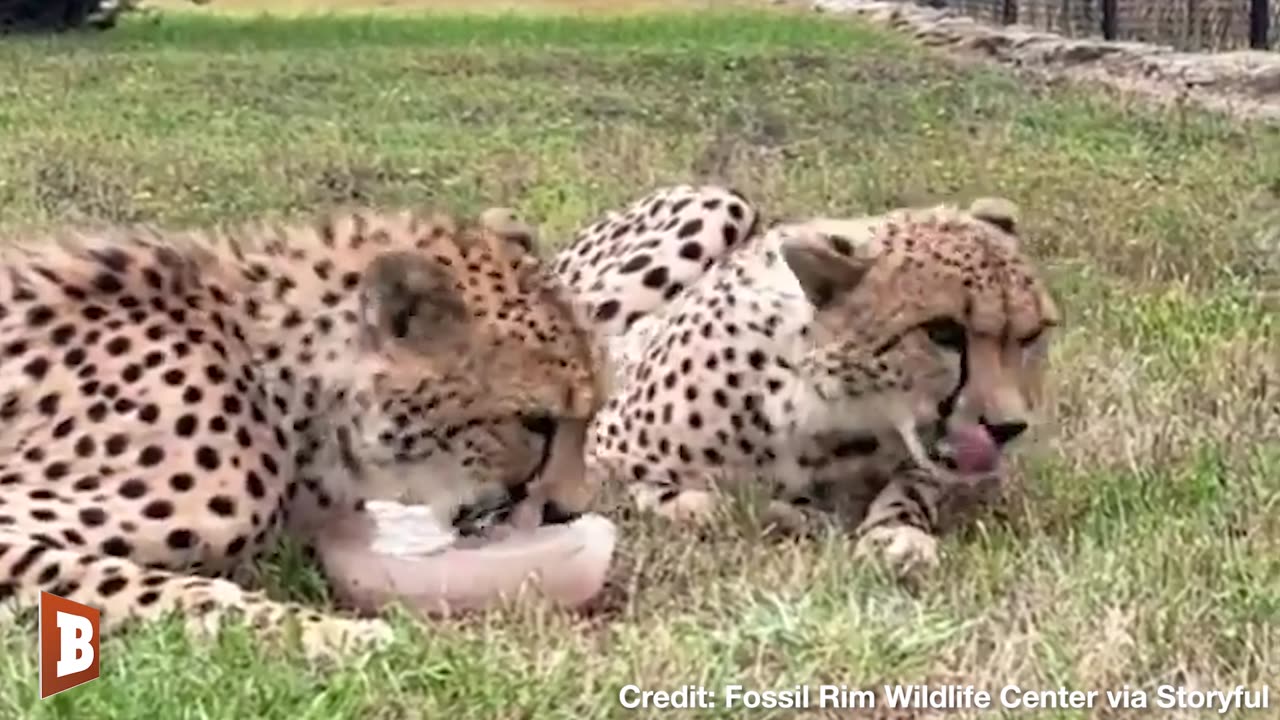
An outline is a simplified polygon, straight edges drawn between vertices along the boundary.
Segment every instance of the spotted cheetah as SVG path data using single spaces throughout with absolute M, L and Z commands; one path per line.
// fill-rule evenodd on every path
M 196 631 L 214 631 L 224 616 L 243 615 L 270 637 L 298 629 L 305 650 L 318 653 L 388 636 L 384 621 L 329 614 L 273 601 L 235 581 L 237 574 L 284 534 L 309 545 L 339 513 L 362 512 L 366 498 L 440 502 L 446 513 L 485 494 L 527 484 L 549 460 L 550 433 L 576 432 L 579 455 L 588 419 L 602 400 L 591 338 L 577 323 L 560 286 L 534 255 L 531 236 L 498 208 L 467 224 L 429 213 L 346 209 L 312 222 L 257 223 L 233 229 L 176 233 L 140 228 L 78 232 L 46 242 L 4 247 L 0 261 L 0 600 L 29 607 L 44 590 L 100 608 L 106 633 L 129 621 L 179 612 Z M 570 481 L 543 489 L 545 502 L 580 511 L 585 496 Z
M 1059 321 L 1058 311 L 1040 275 L 1020 248 L 1015 206 L 998 198 L 978 201 L 967 212 L 952 207 L 906 208 L 871 217 L 783 223 L 753 234 L 735 225 L 732 239 L 682 265 L 680 229 L 716 227 L 730 196 L 753 226 L 760 215 L 736 192 L 683 187 L 644 198 L 562 251 L 558 270 L 579 293 L 584 283 L 598 320 L 633 313 L 621 329 L 615 324 L 618 382 L 592 426 L 587 454 L 597 471 L 627 486 L 638 506 L 673 518 L 704 518 L 725 488 L 762 488 L 770 500 L 766 517 L 788 526 L 803 525 L 812 513 L 836 509 L 858 522 L 859 552 L 886 556 L 900 572 L 934 563 L 937 533 L 971 500 L 985 496 L 998 478 L 997 453 L 1030 425 L 1051 330 Z M 694 214 L 647 229 L 640 224 L 646 207 L 665 207 L 664 194 L 674 191 Z M 629 263 L 652 273 L 658 262 L 684 286 L 657 299 L 638 271 L 624 272 Z M 957 468 L 959 441 L 975 442 L 985 463 Z M 633 260 L 641 247 L 651 260 Z
M 712 185 L 678 185 L 659 188 L 618 211 L 609 210 L 578 232 L 550 263 L 569 291 L 578 310 L 581 323 L 594 333 L 598 345 L 608 350 L 614 375 L 622 371 L 621 363 L 632 355 L 630 348 L 640 342 L 646 330 L 635 325 L 674 298 L 711 268 L 718 259 L 755 233 L 759 217 L 753 205 L 737 191 Z

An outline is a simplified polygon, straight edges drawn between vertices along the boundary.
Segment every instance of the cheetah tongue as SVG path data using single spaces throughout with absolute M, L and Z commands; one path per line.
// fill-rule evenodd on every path
M 951 427 L 943 441 L 949 451 L 948 455 L 955 464 L 957 470 L 964 474 L 979 474 L 994 472 L 1000 463 L 999 449 L 987 430 L 979 424 L 966 424 Z

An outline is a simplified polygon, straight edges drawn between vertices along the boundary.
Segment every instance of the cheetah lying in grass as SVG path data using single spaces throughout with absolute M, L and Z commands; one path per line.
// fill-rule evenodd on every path
M 367 211 L 337 212 L 315 224 L 245 227 L 225 232 L 173 234 L 139 229 L 94 232 L 3 250 L 0 295 L 0 602 L 30 607 L 44 590 L 100 608 L 105 633 L 128 620 L 180 612 L 196 630 L 208 631 L 225 615 L 243 614 L 270 637 L 297 626 L 306 651 L 321 654 L 355 641 L 387 637 L 383 620 L 340 617 L 270 600 L 227 579 L 287 534 L 309 544 L 346 513 L 362 513 L 366 497 L 429 502 L 449 520 L 455 507 L 516 489 L 555 515 L 573 515 L 591 498 L 580 478 L 539 478 L 540 468 L 564 463 L 544 451 L 581 455 L 586 423 L 602 400 L 594 348 L 559 285 L 532 253 L 532 238 L 495 210 L 479 223 L 460 225 L 446 217 Z
M 584 228 L 553 262 L 556 271 L 576 295 L 584 321 L 611 345 L 618 386 L 593 422 L 588 454 L 595 471 L 629 487 L 637 506 L 679 519 L 708 517 L 724 490 L 749 486 L 772 498 L 765 517 L 790 527 L 804 526 L 815 510 L 840 509 L 857 523 L 861 551 L 883 554 L 901 572 L 936 562 L 936 534 L 959 508 L 995 481 L 999 453 L 1030 426 L 1052 328 L 1060 320 L 1053 299 L 1020 243 L 1015 207 L 999 199 L 980 200 L 967 210 L 945 207 L 902 209 L 872 217 L 783 223 L 762 232 L 759 212 L 740 194 L 726 188 L 678 186 L 656 191 Z

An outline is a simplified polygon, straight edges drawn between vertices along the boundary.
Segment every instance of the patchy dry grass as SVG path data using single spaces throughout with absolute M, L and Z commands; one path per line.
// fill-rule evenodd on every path
M 8 42 L 0 47 L 0 225 L 12 232 L 83 217 L 192 223 L 306 209 L 330 201 L 435 202 L 468 212 L 495 201 L 515 205 L 560 239 L 589 216 L 660 182 L 725 178 L 778 214 L 859 213 L 910 202 L 1004 193 L 1025 207 L 1028 244 L 1042 258 L 1068 313 L 1043 441 L 1024 455 L 1022 481 L 1006 506 L 948 543 L 946 567 L 927 585 L 910 592 L 853 563 L 847 539 L 767 546 L 737 527 L 706 543 L 686 542 L 651 524 L 628 522 L 618 572 L 623 595 L 617 613 L 588 622 L 529 609 L 422 628 L 407 623 L 395 648 L 333 668 L 307 668 L 294 657 L 262 655 L 244 635 L 230 635 L 210 654 L 191 648 L 173 628 L 156 628 L 106 643 L 103 679 L 44 703 L 36 700 L 34 633 L 28 625 L 0 632 L 0 717 L 595 717 L 623 715 L 616 696 L 622 684 L 772 687 L 827 682 L 874 688 L 881 682 L 931 680 L 1031 688 L 1228 687 L 1280 678 L 1280 330 L 1275 319 L 1280 300 L 1280 135 L 1200 114 L 1142 110 L 1115 98 L 1023 84 L 1003 75 L 953 68 L 874 31 L 814 18 L 715 13 L 615 19 L 495 18 L 232 20 L 185 16 L 133 23 L 100 37 Z M 287 553 L 272 569 L 278 596 L 323 597 L 312 573 Z M 1104 712 L 1107 717 L 1169 717 L 1153 710 Z M 1060 711 L 1051 717 L 1088 718 L 1087 711 Z

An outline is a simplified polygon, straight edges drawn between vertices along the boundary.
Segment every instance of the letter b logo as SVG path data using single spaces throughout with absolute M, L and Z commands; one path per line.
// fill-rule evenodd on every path
M 39 606 L 39 671 L 40 695 L 42 699 L 98 678 L 100 673 L 99 650 L 100 613 L 97 609 L 45 592 L 41 592 Z

